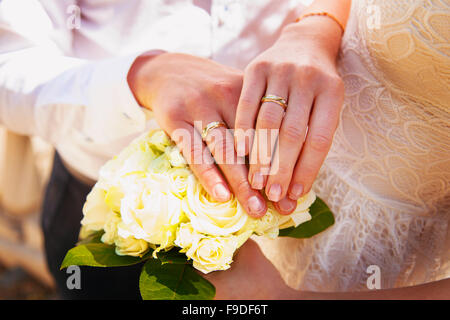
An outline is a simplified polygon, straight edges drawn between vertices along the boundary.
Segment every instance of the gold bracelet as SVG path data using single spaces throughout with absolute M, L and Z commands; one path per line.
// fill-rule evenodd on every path
M 303 19 L 309 16 L 325 16 L 332 19 L 333 20 L 338 24 L 343 34 L 345 31 L 345 29 L 342 23 L 333 15 L 327 12 L 310 12 L 312 13 L 307 13 L 298 18 L 297 18 L 295 22 L 298 22 Z

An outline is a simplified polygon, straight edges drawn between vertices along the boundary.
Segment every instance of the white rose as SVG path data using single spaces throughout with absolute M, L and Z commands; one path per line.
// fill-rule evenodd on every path
M 244 226 L 247 220 L 248 216 L 240 205 L 234 196 L 226 202 L 217 202 L 208 195 L 206 191 L 192 174 L 188 179 L 188 183 L 186 196 L 183 200 L 183 210 L 191 221 L 193 227 L 199 232 L 210 235 L 223 236 L 229 235 L 238 231 Z

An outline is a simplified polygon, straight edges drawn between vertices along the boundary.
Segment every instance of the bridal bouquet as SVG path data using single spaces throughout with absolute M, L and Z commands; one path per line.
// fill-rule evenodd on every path
M 217 202 L 210 197 L 195 177 L 177 147 L 161 129 L 145 134 L 135 140 L 117 156 L 105 164 L 100 170 L 99 179 L 87 197 L 83 210 L 84 217 L 81 222 L 80 243 L 68 252 L 60 269 L 73 265 L 101 267 L 123 266 L 144 263 L 140 278 L 140 291 L 143 299 L 212 299 L 215 293 L 214 287 L 195 270 L 206 273 L 230 268 L 235 252 L 253 235 L 275 238 L 279 236 L 302 238 L 310 237 L 322 231 L 334 223 L 333 215 L 323 201 L 317 198 L 313 191 L 299 199 L 296 210 L 288 216 L 278 214 L 269 201 L 266 215 L 259 219 L 249 217 L 234 196 L 228 202 Z

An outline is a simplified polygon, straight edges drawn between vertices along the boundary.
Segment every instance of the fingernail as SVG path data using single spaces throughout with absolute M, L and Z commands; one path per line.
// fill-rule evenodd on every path
M 274 184 L 269 187 L 269 190 L 267 194 L 269 200 L 276 202 L 280 201 L 281 193 L 282 192 L 281 187 L 279 184 Z
M 248 202 L 248 206 L 251 213 L 255 214 L 259 214 L 264 208 L 264 204 L 261 199 L 256 196 L 253 196 L 249 198 Z
M 296 203 L 286 198 L 283 198 L 282 200 L 278 202 L 278 204 L 279 208 L 285 212 L 289 212 L 295 209 L 296 205 Z
M 301 196 L 303 192 L 303 185 L 299 184 L 294 184 L 289 194 L 289 198 L 293 200 L 298 200 Z
M 263 187 L 264 179 L 263 175 L 259 172 L 255 172 L 253 176 L 252 183 L 252 188 L 259 190 L 261 190 Z
M 213 188 L 213 193 L 215 198 L 220 201 L 225 201 L 229 200 L 230 196 L 230 192 L 228 190 L 223 184 L 219 183 L 220 184 L 216 184 Z

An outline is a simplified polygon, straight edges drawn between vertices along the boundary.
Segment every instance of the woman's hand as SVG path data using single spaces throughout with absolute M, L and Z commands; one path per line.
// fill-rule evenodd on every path
M 342 32 L 338 24 L 326 17 L 312 16 L 286 27 L 275 44 L 252 61 L 245 70 L 243 86 L 237 110 L 235 130 L 235 147 L 239 155 L 250 154 L 249 181 L 253 188 L 260 190 L 264 188 L 269 200 L 276 202 L 276 206 L 280 213 L 288 214 L 295 209 L 296 200 L 311 189 L 312 184 L 329 150 L 337 126 L 344 93 L 343 83 L 338 75 L 335 62 L 339 47 Z M 285 113 L 282 106 L 272 102 L 261 103 L 261 98 L 266 95 L 275 95 L 286 99 L 288 106 Z M 279 130 L 278 143 L 270 140 L 270 129 Z M 242 134 L 246 130 L 256 128 L 254 136 Z
M 224 121 L 230 129 L 234 127 L 236 108 L 241 90 L 243 76 L 240 71 L 219 64 L 210 60 L 183 54 L 162 53 L 156 57 L 149 53 L 140 56 L 133 64 L 128 75 L 128 82 L 138 102 L 144 107 L 152 110 L 158 123 L 171 137 L 179 147 L 194 173 L 211 196 L 219 201 L 227 201 L 231 195 L 228 185 L 221 173 L 214 163 L 213 155 L 239 201 L 250 215 L 257 217 L 264 215 L 267 208 L 266 204 L 260 192 L 252 189 L 247 181 L 248 171 L 242 158 L 238 159 L 234 151 L 232 134 L 222 126 L 212 130 L 204 143 L 199 135 L 209 122 Z
M 218 271 L 207 274 L 200 274 L 205 278 L 211 282 L 216 288 L 216 294 L 215 299 L 221 300 L 230 299 L 243 299 L 266 300 L 279 299 L 284 293 L 292 291 L 284 282 L 279 272 L 267 258 L 263 254 L 259 247 L 253 240 L 249 239 L 237 252 L 229 270 L 225 271 Z

